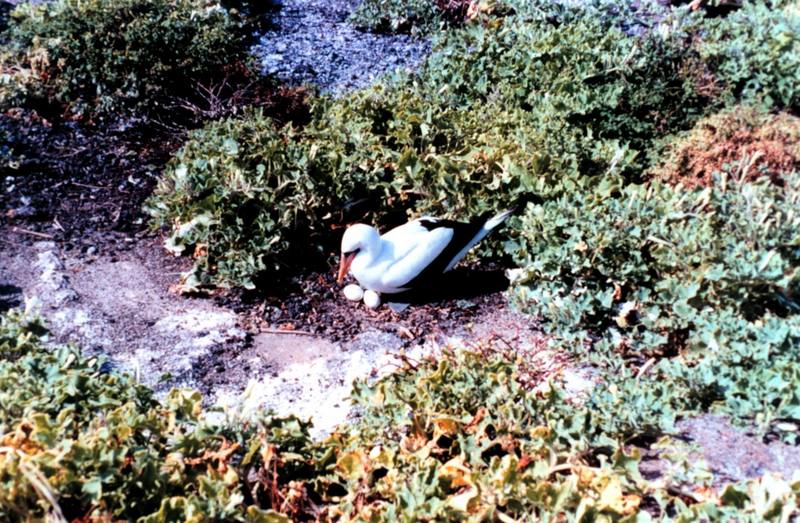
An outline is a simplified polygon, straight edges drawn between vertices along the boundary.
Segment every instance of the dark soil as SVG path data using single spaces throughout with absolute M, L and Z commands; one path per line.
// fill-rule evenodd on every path
M 0 117 L 0 136 L 7 136 L 14 158 L 21 158 L 20 166 L 5 173 L 0 180 L 0 225 L 12 225 L 20 235 L 39 240 L 44 239 L 59 241 L 64 249 L 95 252 L 101 245 L 105 250 L 128 249 L 132 236 L 146 232 L 148 218 L 143 209 L 144 202 L 150 195 L 167 161 L 180 146 L 191 128 L 200 125 L 208 115 L 227 115 L 242 111 L 228 98 L 209 102 L 205 107 L 192 106 L 193 117 L 170 122 L 120 116 L 95 124 L 60 119 L 50 122 L 33 111 L 14 110 Z M 279 124 L 290 121 L 302 124 L 310 117 L 306 90 L 262 83 L 241 88 L 248 92 L 247 102 L 254 103 Z
M 143 202 L 151 192 L 161 167 L 179 144 L 177 137 L 146 127 L 135 121 L 121 121 L 112 126 L 102 128 L 66 121 L 51 123 L 31 113 L 20 111 L 4 117 L 1 124 L 10 134 L 15 155 L 24 157 L 19 168 L 5 173 L 0 182 L 0 224 L 12 226 L 16 241 L 28 241 L 47 239 L 58 241 L 66 249 L 93 253 L 102 248 L 106 252 L 129 249 L 134 237 L 146 229 L 146 218 L 142 210 Z
M 410 343 L 423 337 L 452 332 L 465 324 L 485 316 L 492 311 L 507 308 L 507 302 L 503 294 L 509 285 L 503 270 L 498 264 L 488 264 L 483 267 L 476 265 L 458 268 L 443 276 L 437 289 L 382 296 L 383 304 L 376 310 L 370 310 L 360 302 L 348 301 L 342 294 L 343 286 L 335 282 L 335 267 L 327 272 L 317 272 L 295 278 L 280 295 L 271 295 L 230 293 L 218 298 L 219 303 L 249 316 L 251 324 L 273 329 L 311 333 L 333 341 L 346 341 L 369 329 L 375 329 L 399 335 Z

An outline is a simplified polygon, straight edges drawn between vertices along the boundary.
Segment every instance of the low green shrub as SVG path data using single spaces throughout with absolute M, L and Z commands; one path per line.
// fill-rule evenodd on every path
M 517 379 L 522 360 L 491 352 L 459 352 L 414 364 L 371 385 L 355 383 L 353 397 L 362 414 L 340 450 L 336 468 L 348 479 L 348 492 L 338 507 L 353 515 L 347 520 L 392 521 L 459 521 L 580 520 L 599 521 L 707 521 L 743 518 L 748 512 L 758 520 L 777 520 L 796 512 L 800 483 L 789 484 L 770 476 L 741 485 L 729 485 L 717 495 L 700 500 L 675 495 L 675 484 L 644 480 L 639 472 L 639 451 L 625 443 L 643 435 L 614 420 L 640 407 L 617 393 L 617 402 L 602 402 L 599 398 L 614 394 L 611 384 L 599 384 L 587 399 L 566 398 L 556 382 L 534 394 L 520 386 Z M 707 472 L 696 458 L 684 465 L 690 474 L 699 478 Z
M 368 102 L 360 105 L 361 112 L 350 111 L 347 99 L 332 105 L 326 100 L 314 100 L 312 122 L 299 129 L 291 122 L 281 127 L 259 109 L 250 111 L 241 117 L 209 123 L 205 128 L 191 133 L 188 140 L 171 161 L 147 206 L 154 225 L 171 231 L 166 243 L 166 248 L 177 255 L 190 254 L 196 259 L 192 270 L 182 278 L 184 290 L 193 291 L 204 286 L 239 286 L 253 289 L 259 277 L 267 273 L 274 275 L 290 264 L 296 269 L 325 261 L 338 240 L 330 231 L 360 209 L 359 203 L 370 199 L 371 191 L 388 192 L 387 174 L 376 167 L 388 161 L 386 152 L 372 131 L 380 117 L 369 109 Z M 345 210 L 353 204 L 355 211 Z
M 746 2 L 744 7 L 724 18 L 709 20 L 698 47 L 701 56 L 716 78 L 728 92 L 728 98 L 735 99 L 742 98 L 751 103 L 759 102 L 771 107 L 785 108 L 797 112 L 800 108 L 800 12 L 788 5 L 782 9 L 761 1 Z
M 394 186 L 426 194 L 418 209 L 462 215 L 500 207 L 520 193 L 541 190 L 566 180 L 599 175 L 611 170 L 619 173 L 634 181 L 651 161 L 654 139 L 687 126 L 701 114 L 705 101 L 696 91 L 693 83 L 681 72 L 687 65 L 685 33 L 649 34 L 634 38 L 587 15 L 573 20 L 553 22 L 547 19 L 527 21 L 511 17 L 489 27 L 475 26 L 442 37 L 438 49 L 406 87 L 386 91 L 384 105 L 389 116 L 385 141 L 413 165 L 396 169 Z
M 41 325 L 16 312 L 0 318 L 0 442 L 0 517 L 5 521 L 28 521 L 48 517 L 55 521 L 92 520 L 132 520 L 150 522 L 194 520 L 257 521 L 289 521 L 275 515 L 291 490 L 289 481 L 302 478 L 314 466 L 307 429 L 308 425 L 297 420 L 260 418 L 238 424 L 206 422 L 198 392 L 173 390 L 162 404 L 156 401 L 149 390 L 137 384 L 131 377 L 115 375 L 97 358 L 83 358 L 72 348 L 47 349 L 41 345 Z
M 247 59 L 246 36 L 241 22 L 213 0 L 57 0 L 52 2 L 21 3 L 13 12 L 7 29 L 0 64 L 0 107 L 19 105 L 64 105 L 69 113 L 84 116 L 134 109 L 159 114 L 166 98 L 191 94 L 197 83 L 207 81 L 230 65 Z
M 0 481 L 0 516 L 5 521 L 133 520 L 142 522 L 205 521 L 286 522 L 293 521 L 507 521 L 536 518 L 541 520 L 668 521 L 717 520 L 752 516 L 761 521 L 779 521 L 796 513 L 800 485 L 769 476 L 732 486 L 698 501 L 677 492 L 678 484 L 644 480 L 638 471 L 639 451 L 620 442 L 631 435 L 596 425 L 597 421 L 622 409 L 599 412 L 591 405 L 567 399 L 555 384 L 534 394 L 519 386 L 516 371 L 521 362 L 496 352 L 451 352 L 410 365 L 372 384 L 357 381 L 352 394 L 360 416 L 321 441 L 310 441 L 307 424 L 293 418 L 273 419 L 258 413 L 252 420 L 229 416 L 212 423 L 198 393 L 174 390 L 161 402 L 127 376 L 116 375 L 96 358 L 84 358 L 72 349 L 43 347 L 41 324 L 20 313 L 0 317 Z M 688 475 L 701 473 L 696 464 L 688 465 Z
M 655 2 L 638 3 L 628 2 L 621 3 L 610 0 L 595 0 L 577 3 L 560 0 L 362 0 L 350 18 L 356 26 L 372 31 L 393 33 L 408 32 L 425 35 L 449 28 L 473 24 L 496 24 L 496 19 L 511 15 L 518 15 L 523 18 L 535 17 L 569 22 L 581 18 L 590 18 L 633 34 L 639 34 L 655 25 L 666 16 L 668 9 Z
M 557 24 L 542 16 L 527 20 L 508 16 L 486 26 L 476 25 L 442 36 L 434 53 L 417 74 L 402 76 L 336 99 L 315 99 L 311 122 L 283 138 L 286 151 L 275 150 L 276 140 L 262 147 L 257 140 L 241 148 L 244 161 L 230 158 L 245 174 L 254 191 L 239 194 L 261 210 L 270 190 L 252 169 L 276 155 L 276 165 L 293 176 L 304 173 L 306 187 L 297 199 L 316 194 L 305 208 L 304 225 L 312 224 L 312 232 L 330 230 L 313 225 L 324 215 L 342 221 L 337 208 L 362 199 L 379 218 L 390 208 L 405 220 L 404 211 L 441 214 L 461 218 L 507 207 L 518 195 L 569 189 L 574 180 L 615 171 L 635 181 L 652 162 L 650 151 L 658 137 L 688 127 L 701 114 L 705 101 L 683 70 L 687 65 L 685 32 L 651 33 L 634 38 L 587 15 Z M 207 199 L 205 193 L 169 182 L 158 191 L 152 204 L 161 225 L 171 226 L 187 248 L 196 240 L 179 229 L 207 210 L 199 243 L 209 243 L 216 259 L 224 257 L 239 267 L 234 270 L 201 260 L 194 270 L 202 284 L 251 285 L 258 272 L 274 265 L 273 254 L 281 255 L 284 244 L 273 240 L 275 227 L 295 228 L 290 221 L 264 217 L 274 225 L 249 230 L 219 216 L 237 216 L 226 200 Z M 194 135 L 172 166 L 185 165 L 194 177 L 192 165 L 214 165 L 213 178 L 226 180 L 224 162 L 216 162 L 218 145 L 229 139 L 238 143 L 250 126 L 263 127 L 265 122 L 248 122 L 252 115 Z M 169 167 L 166 178 L 174 178 L 174 167 Z M 235 239 L 247 235 L 247 245 Z
M 362 0 L 351 16 L 350 21 L 360 28 L 378 32 L 389 32 L 393 33 L 408 32 L 413 30 L 427 32 L 439 27 L 443 22 L 440 11 L 434 0 Z
M 203 129 L 193 132 L 186 143 L 171 161 L 147 207 L 157 226 L 173 228 L 165 246 L 176 254 L 194 254 L 195 270 L 184 279 L 185 288 L 192 290 L 209 282 L 212 274 L 221 286 L 232 282 L 249 289 L 254 286 L 252 278 L 268 268 L 277 269 L 273 264 L 288 250 L 292 233 L 309 228 L 320 217 L 319 209 L 325 205 L 324 188 L 328 180 L 315 177 L 314 159 L 309 157 L 309 152 L 295 137 L 291 125 L 277 130 L 274 122 L 257 110 L 240 119 L 228 119 L 211 123 Z
M 522 222 L 520 242 L 510 246 L 521 268 L 513 294 L 518 307 L 547 319 L 547 328 L 582 352 L 586 341 L 593 340 L 594 362 L 620 376 L 622 366 L 641 367 L 650 357 L 659 363 L 652 372 L 658 376 L 648 394 L 669 393 L 674 406 L 715 407 L 743 419 L 760 418 L 763 431 L 774 419 L 800 419 L 800 397 L 789 391 L 800 375 L 797 363 L 800 327 L 800 215 L 796 212 L 800 197 L 800 174 L 785 174 L 783 187 L 764 179 L 743 183 L 751 164 L 746 158 L 735 172 L 722 175 L 709 188 L 692 190 L 655 183 L 600 190 L 584 187 L 529 210 Z M 630 415 L 646 419 L 653 411 L 633 409 Z

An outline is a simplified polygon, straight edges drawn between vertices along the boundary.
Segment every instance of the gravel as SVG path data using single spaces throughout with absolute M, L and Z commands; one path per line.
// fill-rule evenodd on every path
M 372 84 L 377 78 L 400 69 L 412 69 L 420 63 L 430 50 L 430 41 L 406 35 L 385 35 L 362 32 L 347 22 L 348 17 L 358 4 L 358 0 L 286 0 L 272 18 L 274 29 L 265 33 L 253 50 L 260 62 L 264 73 L 274 75 L 279 79 L 292 85 L 313 84 L 323 92 L 337 94 Z

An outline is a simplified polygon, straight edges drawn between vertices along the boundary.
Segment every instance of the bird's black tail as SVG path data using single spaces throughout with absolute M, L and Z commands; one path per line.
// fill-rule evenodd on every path
M 518 197 L 511 206 L 496 215 L 491 212 L 484 213 L 476 220 L 471 223 L 480 223 L 488 231 L 493 229 L 500 225 L 510 216 L 518 213 L 524 211 L 529 203 L 537 205 L 544 203 L 544 199 L 538 195 L 533 193 L 527 193 Z

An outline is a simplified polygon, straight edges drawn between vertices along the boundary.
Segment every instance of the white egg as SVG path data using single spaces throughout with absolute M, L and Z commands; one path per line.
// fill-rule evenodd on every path
M 350 284 L 345 286 L 343 290 L 344 295 L 348 300 L 353 301 L 359 301 L 363 298 L 364 293 L 362 289 L 359 285 L 355 284 Z
M 368 308 L 373 309 L 377 309 L 380 305 L 381 301 L 378 293 L 372 290 L 364 291 L 363 299 L 364 303 Z

